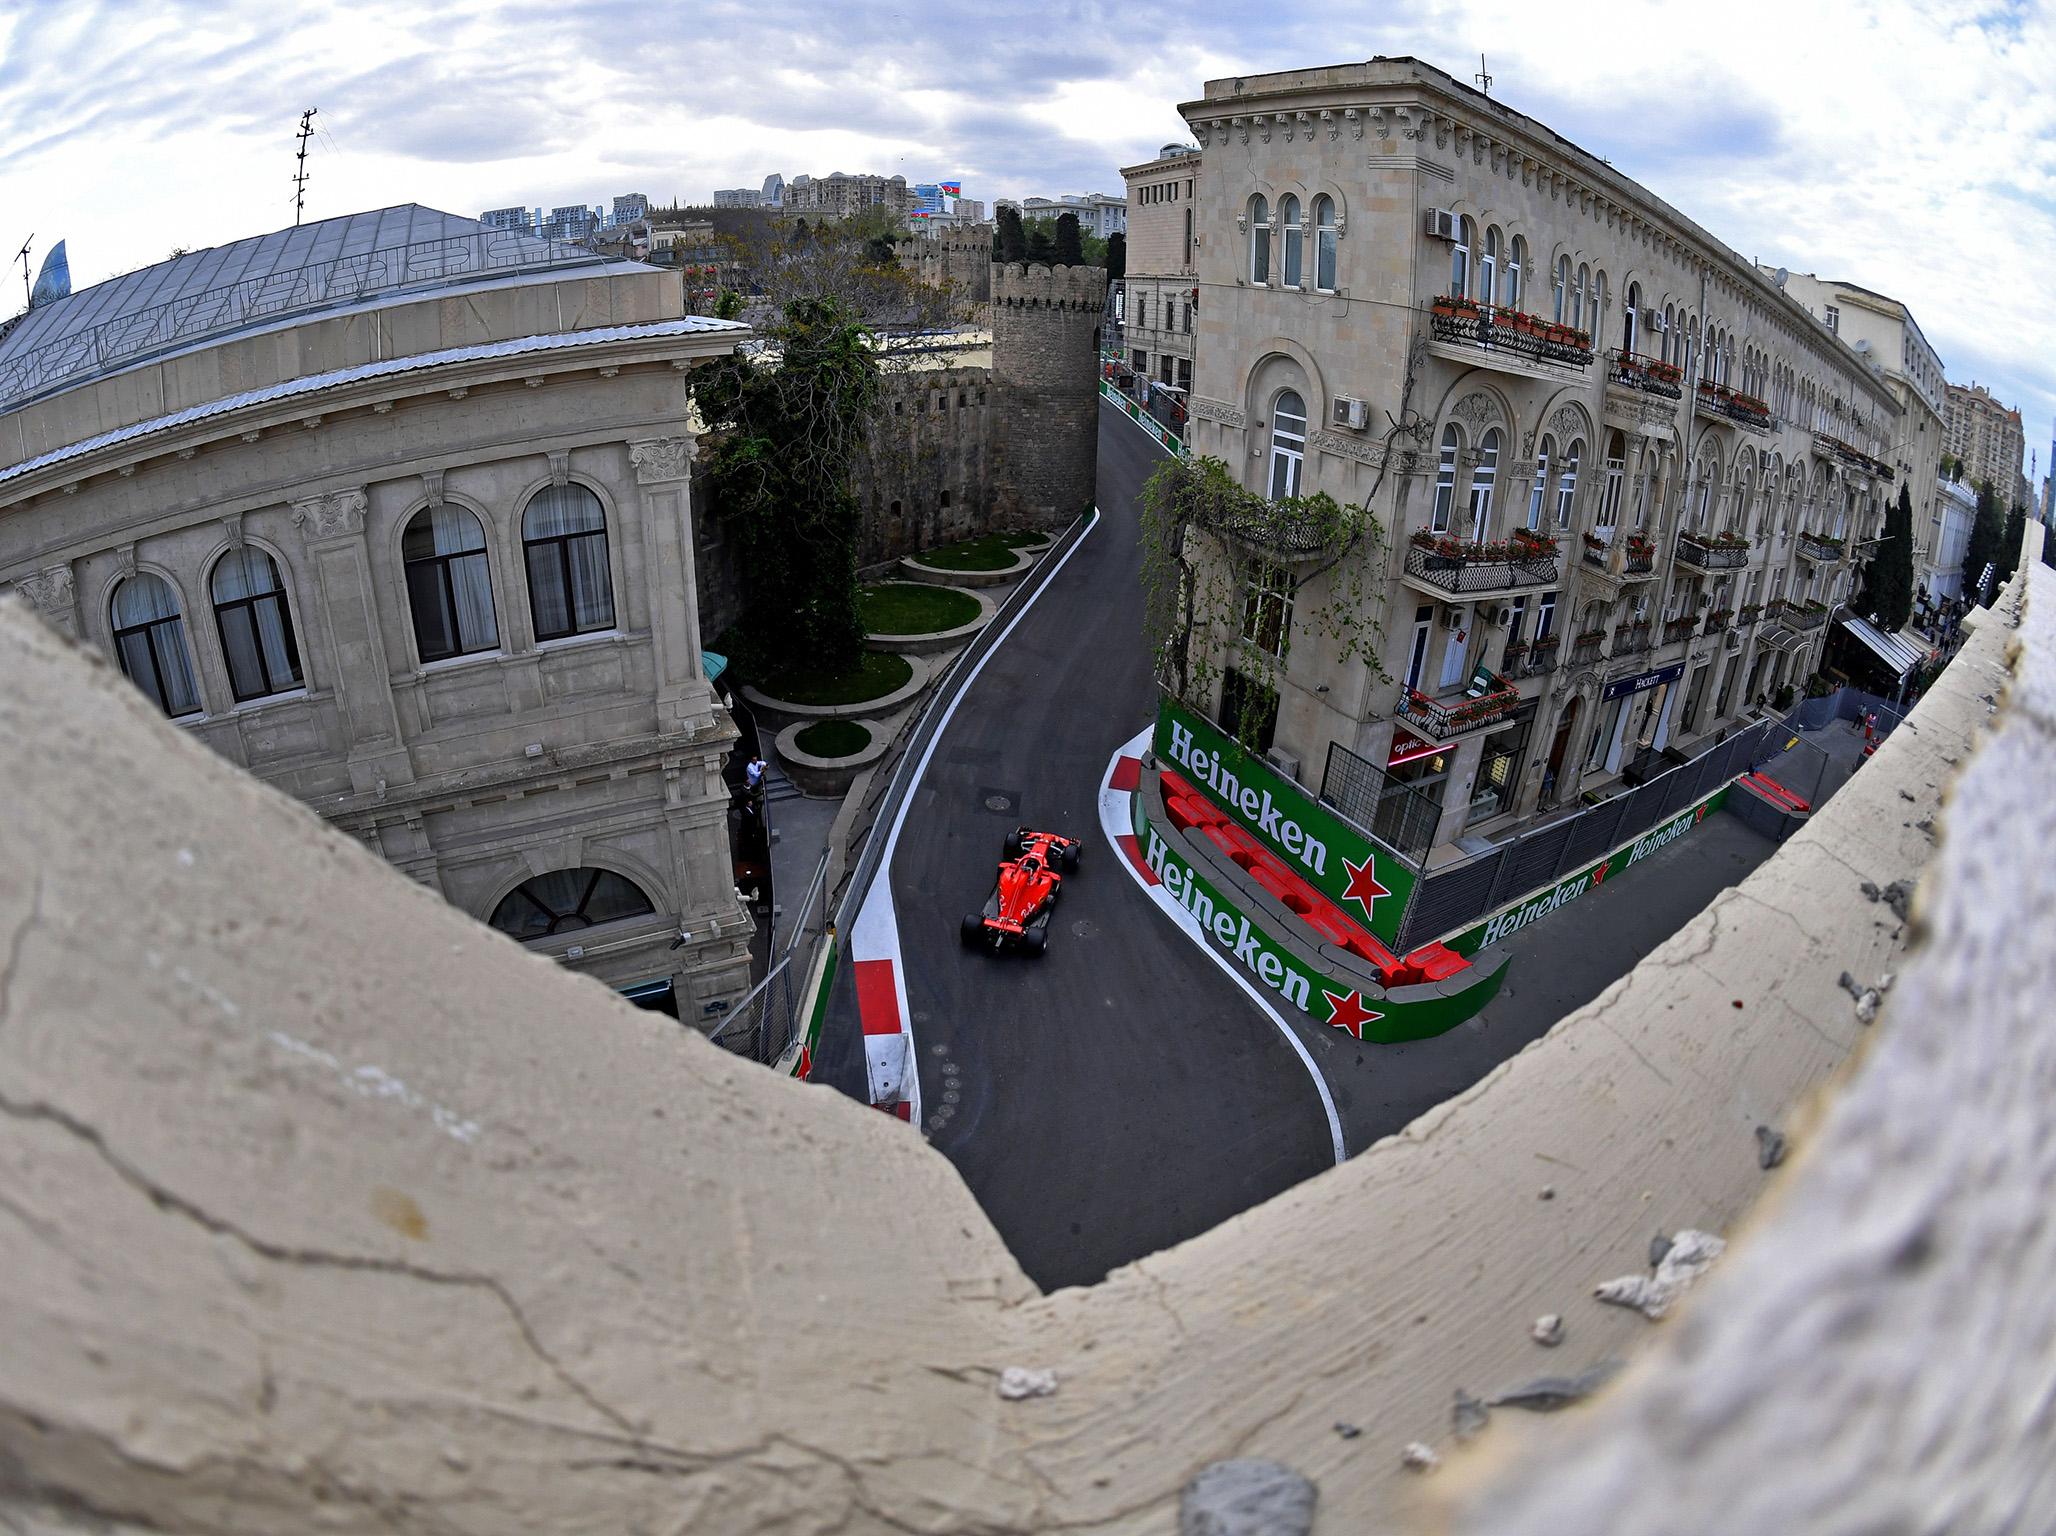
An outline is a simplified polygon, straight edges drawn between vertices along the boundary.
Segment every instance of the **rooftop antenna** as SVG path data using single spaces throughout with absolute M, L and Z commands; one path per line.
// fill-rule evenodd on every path
M 1487 70 L 1485 57 L 1481 51 L 1480 58 L 1480 70 L 1474 77 L 1479 86 L 1482 93 L 1488 97 L 1493 83 L 1493 78 Z
M 17 254 L 17 258 L 22 264 L 24 280 L 25 300 L 25 309 L 32 301 L 29 272 L 29 255 L 33 240 L 32 234 Z
M 295 226 L 301 224 L 304 207 L 304 192 L 308 177 L 305 167 L 308 141 L 313 131 L 311 122 L 319 109 L 311 107 L 301 113 L 297 134 L 297 170 L 293 180 L 296 188 L 295 199 Z

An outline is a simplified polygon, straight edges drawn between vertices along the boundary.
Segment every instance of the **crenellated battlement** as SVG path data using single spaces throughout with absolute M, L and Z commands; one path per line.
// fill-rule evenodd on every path
M 1087 266 L 1074 267 L 1024 263 L 994 263 L 992 269 L 992 301 L 997 306 L 1018 309 L 1049 309 L 1078 311 L 1098 317 L 1104 309 L 1107 280 L 1105 269 Z

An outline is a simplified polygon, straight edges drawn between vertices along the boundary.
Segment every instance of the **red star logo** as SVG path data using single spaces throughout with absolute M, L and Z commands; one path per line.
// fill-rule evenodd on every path
M 1604 863 L 1594 869 L 1592 876 L 1592 885 L 1597 886 L 1602 883 L 1608 871 L 1608 865 Z
M 1322 995 L 1330 1003 L 1331 1011 L 1327 1021 L 1329 1025 L 1342 1029 L 1361 1041 L 1364 1025 L 1382 1018 L 1381 1013 L 1363 1008 L 1358 991 L 1352 991 L 1346 994 L 1335 994 L 1323 988 Z
M 1705 804 L 1702 804 L 1696 808 L 1695 817 L 1695 823 L 1702 821 L 1707 808 Z
M 1355 901 L 1362 907 L 1367 923 L 1371 918 L 1374 901 L 1389 894 L 1389 890 L 1377 881 L 1374 869 L 1375 855 L 1366 858 L 1361 865 L 1350 863 L 1345 857 L 1343 861 L 1349 877 L 1347 886 L 1341 900 Z

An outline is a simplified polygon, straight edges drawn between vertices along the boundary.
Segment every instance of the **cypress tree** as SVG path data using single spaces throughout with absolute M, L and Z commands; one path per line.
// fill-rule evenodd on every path
M 1056 222 L 1054 242 L 1054 259 L 1057 264 L 1069 266 L 1084 266 L 1084 258 L 1079 223 L 1074 213 L 1066 212 L 1059 216 Z
M 1875 551 L 1867 569 L 1864 611 L 1875 614 L 1882 629 L 1889 632 L 1902 628 L 1911 615 L 1913 601 L 1912 538 L 1912 512 L 1909 489 L 1902 485 L 1896 502 L 1888 505 L 1881 544 Z
M 1962 580 L 1966 601 L 1975 600 L 1979 581 L 1988 563 L 1996 567 L 2000 562 L 2004 525 L 1989 483 L 1979 485 L 1975 519 L 1967 542 L 1962 571 Z
M 998 208 L 996 216 L 997 259 L 1004 263 L 1018 263 L 1027 260 L 1027 243 L 1019 210 L 1010 205 Z

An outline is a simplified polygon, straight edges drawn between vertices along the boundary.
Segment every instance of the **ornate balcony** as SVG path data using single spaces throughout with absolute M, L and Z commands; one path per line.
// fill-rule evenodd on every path
M 1705 537 L 1681 531 L 1677 541 L 1677 560 L 1682 565 L 1705 571 L 1736 569 L 1747 564 L 1751 545 L 1747 539 L 1738 535 L 1722 534 Z
M 1675 401 L 1682 398 L 1682 370 L 1674 365 L 1616 348 L 1608 351 L 1608 383 Z
M 1767 402 L 1703 379 L 1698 386 L 1699 409 L 1713 416 L 1733 423 L 1758 434 L 1768 434 L 1776 424 Z
M 1662 632 L 1662 644 L 1668 646 L 1690 640 L 1698 630 L 1699 622 L 1696 616 L 1689 615 L 1676 619 L 1667 621 Z
M 1573 665 L 1592 663 L 1600 659 L 1602 647 L 1606 639 L 1606 632 L 1602 629 L 1578 635 L 1572 642 L 1571 661 Z
M 1755 624 L 1762 615 L 1763 604 L 1751 603 L 1743 606 L 1737 614 L 1735 627 L 1738 631 L 1745 630 Z
M 1797 542 L 1797 553 L 1803 558 L 1817 565 L 1831 564 L 1843 558 L 1846 547 L 1844 541 L 1826 535 L 1811 533 L 1800 533 Z
M 1450 295 L 1434 299 L 1431 315 L 1431 349 L 1440 349 L 1457 360 L 1532 377 L 1561 379 L 1566 369 L 1582 371 L 1594 359 L 1590 336 L 1584 332 L 1517 311 Z
M 1506 542 L 1480 543 L 1422 531 L 1414 534 L 1406 554 L 1405 577 L 1410 584 L 1435 596 L 1466 598 L 1550 584 L 1558 580 L 1557 547 L 1555 539 L 1522 531 Z
M 1826 621 L 1827 606 L 1818 602 L 1800 603 L 1785 598 L 1770 604 L 1765 615 L 1774 622 L 1795 630 L 1808 630 L 1820 627 Z
M 1623 574 L 1631 579 L 1653 574 L 1656 550 L 1653 541 L 1641 535 L 1629 535 L 1624 542 Z
M 1708 612 L 1704 619 L 1703 632 L 1710 636 L 1724 633 L 1730 629 L 1733 616 L 1732 609 L 1719 609 Z
M 1812 435 L 1813 450 L 1819 457 L 1840 463 L 1886 480 L 1896 479 L 1896 471 L 1892 466 L 1825 432 L 1816 431 Z
M 1512 642 L 1506 648 L 1502 665 L 1506 675 L 1519 678 L 1542 675 L 1554 670 L 1559 657 L 1561 637 L 1552 635 L 1533 642 Z
M 1623 625 L 1616 630 L 1614 642 L 1610 651 L 1612 658 L 1641 653 L 1651 649 L 1653 642 L 1653 626 L 1650 621 L 1642 620 Z
M 1499 723 L 1517 710 L 1523 700 L 1506 678 L 1487 673 L 1492 686 L 1481 689 L 1477 687 L 1439 699 L 1401 685 L 1394 715 L 1406 722 L 1409 728 L 1439 741 Z

